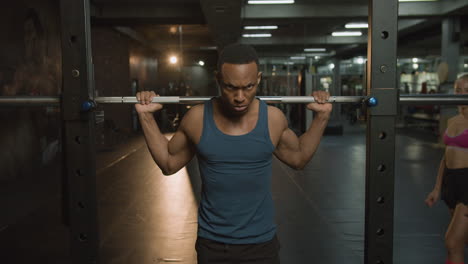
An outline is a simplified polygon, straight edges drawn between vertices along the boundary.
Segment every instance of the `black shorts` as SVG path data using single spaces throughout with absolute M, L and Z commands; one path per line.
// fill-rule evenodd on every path
M 441 199 L 444 200 L 447 205 L 450 209 L 454 209 L 458 203 L 462 203 L 468 206 L 468 168 L 454 169 L 450 169 L 446 168 L 444 172 L 442 185 L 441 192 Z
M 263 243 L 255 244 L 226 244 L 199 237 L 197 239 L 195 247 L 197 252 L 197 256 L 198 264 L 280 264 L 279 255 L 280 244 L 275 234 L 275 237 L 271 240 Z

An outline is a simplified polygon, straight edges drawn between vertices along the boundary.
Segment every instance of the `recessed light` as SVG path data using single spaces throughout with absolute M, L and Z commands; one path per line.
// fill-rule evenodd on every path
M 179 59 L 175 56 L 170 56 L 169 61 L 171 64 L 176 64 L 178 60 Z
M 399 2 L 432 2 L 437 1 L 439 0 L 399 0 Z
M 347 23 L 345 26 L 345 28 L 368 28 L 368 23 L 361 22 L 363 23 Z
M 362 32 L 358 31 L 343 31 L 339 32 L 334 32 L 333 31 L 332 36 L 361 36 L 362 34 Z
M 250 38 L 263 37 L 270 37 L 273 35 L 269 34 L 243 34 L 242 36 L 246 38 Z
M 249 4 L 294 4 L 294 0 L 249 0 L 248 3 Z
M 324 48 L 306 48 L 305 47 L 304 52 L 324 52 L 327 50 Z
M 279 27 L 277 26 L 244 26 L 244 29 L 249 30 L 271 30 L 276 29 Z
M 364 64 L 365 61 L 364 58 L 360 57 L 356 59 L 356 63 L 359 64 Z

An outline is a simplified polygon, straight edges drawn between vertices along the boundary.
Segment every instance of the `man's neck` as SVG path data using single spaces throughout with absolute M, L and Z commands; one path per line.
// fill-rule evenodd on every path
M 254 99 L 248 107 L 246 112 L 238 114 L 229 111 L 223 104 L 222 100 L 218 97 L 216 100 L 215 105 L 218 110 L 219 113 L 226 119 L 234 123 L 242 122 L 245 118 L 249 116 L 252 112 L 256 112 L 257 109 L 259 109 L 259 101 L 258 99 Z

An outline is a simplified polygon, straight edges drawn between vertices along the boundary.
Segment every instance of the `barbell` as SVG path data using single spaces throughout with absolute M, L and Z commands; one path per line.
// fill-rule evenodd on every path
M 468 95 L 429 94 L 431 95 L 400 95 L 398 104 L 418 104 L 423 105 L 427 104 L 446 105 L 461 105 L 468 104 Z M 0 106 L 5 105 L 54 105 L 59 104 L 61 100 L 60 96 L 0 96 Z M 214 96 L 159 96 L 153 98 L 152 103 L 171 104 L 199 104 L 211 100 Z M 110 104 L 123 103 L 134 104 L 138 102 L 135 96 L 125 96 L 121 97 L 97 97 L 92 100 L 86 100 L 81 103 L 81 111 L 88 111 L 93 108 L 98 104 Z M 345 103 L 364 104 L 370 107 L 378 105 L 378 99 L 371 96 L 330 96 L 327 102 L 334 103 Z M 312 96 L 259 96 L 257 98 L 268 103 L 311 103 L 315 101 Z

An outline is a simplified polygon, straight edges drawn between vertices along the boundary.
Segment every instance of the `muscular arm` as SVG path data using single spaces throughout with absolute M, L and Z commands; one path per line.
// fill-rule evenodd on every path
M 276 122 L 280 124 L 283 129 L 280 136 L 277 147 L 274 153 L 276 157 L 289 166 L 295 169 L 303 169 L 313 156 L 318 146 L 329 119 L 329 115 L 317 115 L 312 122 L 308 130 L 298 138 L 294 132 L 290 129 L 288 127 L 287 121 L 285 117 L 282 113 L 275 113 Z
M 152 113 L 139 113 L 139 118 L 149 150 L 154 160 L 165 175 L 170 175 L 175 173 L 188 163 L 192 158 L 194 154 L 193 145 L 187 135 L 186 129 L 187 123 L 187 116 L 185 116 L 179 128 L 172 138 L 169 140 L 162 134 L 154 118 Z

